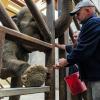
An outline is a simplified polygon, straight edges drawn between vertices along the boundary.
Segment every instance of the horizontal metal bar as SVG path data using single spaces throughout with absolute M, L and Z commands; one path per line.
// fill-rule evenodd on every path
M 15 41 L 20 42 L 23 44 L 25 44 L 29 45 L 34 48 L 40 50 L 38 51 L 43 51 L 48 50 L 53 48 L 53 45 L 49 43 L 45 42 L 35 38 L 24 34 L 11 29 L 3 26 L 0 26 L 0 30 L 4 32 L 5 34 L 6 32 L 6 37 L 7 39 L 17 42 Z M 1 32 L 0 34 L 2 34 Z
M 17 95 L 22 95 L 31 94 L 38 93 L 49 92 L 50 91 L 50 87 L 48 86 L 44 86 L 42 87 L 35 87 L 23 88 L 25 87 L 21 88 L 6 88 L 0 89 L 0 97 L 5 97 Z

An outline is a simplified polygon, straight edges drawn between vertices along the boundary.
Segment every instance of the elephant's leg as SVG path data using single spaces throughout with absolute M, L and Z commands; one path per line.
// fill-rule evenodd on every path
M 1 69 L 1 78 L 4 79 L 9 78 L 7 77 L 21 76 L 24 71 L 29 67 L 29 64 L 26 62 L 15 59 L 10 58 L 12 59 L 8 58 L 10 59 L 4 62 L 4 67 L 2 71 Z
M 22 87 L 21 78 L 19 77 L 12 77 L 11 80 L 11 88 Z M 9 100 L 20 100 L 20 95 L 16 95 L 18 96 L 13 96 L 9 97 Z

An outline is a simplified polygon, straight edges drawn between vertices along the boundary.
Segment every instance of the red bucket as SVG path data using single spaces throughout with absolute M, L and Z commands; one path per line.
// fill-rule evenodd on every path
M 85 83 L 79 79 L 79 72 L 75 72 L 77 73 L 74 73 L 70 75 L 65 77 L 64 79 L 66 83 L 69 87 L 70 90 L 73 95 L 76 95 L 83 92 L 87 90 Z

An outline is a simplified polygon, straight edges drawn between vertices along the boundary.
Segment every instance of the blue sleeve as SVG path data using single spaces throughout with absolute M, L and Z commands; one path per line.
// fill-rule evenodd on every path
M 65 46 L 67 53 L 71 53 L 72 49 L 72 45 L 66 45 L 66 48 Z
M 99 45 L 100 45 L 99 43 L 100 39 L 100 20 L 98 25 L 97 22 L 93 21 L 89 21 L 86 25 L 82 26 L 82 28 L 81 32 L 79 36 L 78 43 L 75 49 L 74 47 L 72 51 L 68 56 L 67 54 L 67 59 L 70 65 L 71 64 L 82 62 L 87 60 L 85 59 L 88 59 L 92 57 L 96 51 L 96 47 Z

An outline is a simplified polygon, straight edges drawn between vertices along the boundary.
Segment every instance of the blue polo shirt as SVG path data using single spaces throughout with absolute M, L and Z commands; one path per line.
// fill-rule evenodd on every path
M 70 65 L 71 64 L 79 64 L 79 68 L 80 74 L 82 80 L 91 81 L 100 81 L 100 18 L 95 16 L 94 14 L 93 16 L 92 16 L 82 23 L 82 26 L 81 31 L 79 35 L 78 42 L 76 48 L 73 48 L 70 54 L 68 56 L 67 54 L 67 59 Z

